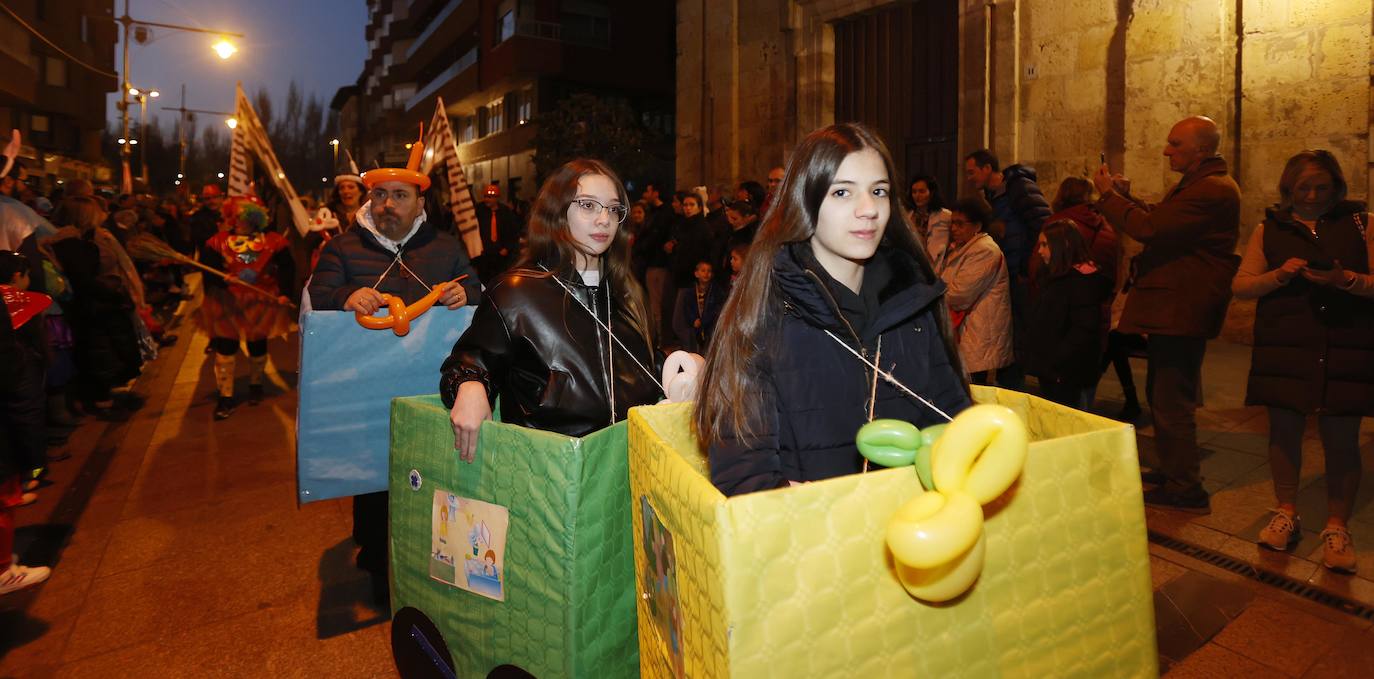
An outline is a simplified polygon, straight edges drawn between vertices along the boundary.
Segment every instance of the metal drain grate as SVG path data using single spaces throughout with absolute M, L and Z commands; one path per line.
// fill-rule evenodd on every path
M 1148 538 L 1150 542 L 1213 565 L 1228 571 L 1285 591 L 1300 597 L 1366 620 L 1374 621 L 1374 608 L 1319 588 L 1309 583 L 1259 568 L 1230 556 L 1174 538 L 1155 531 L 1148 531 Z

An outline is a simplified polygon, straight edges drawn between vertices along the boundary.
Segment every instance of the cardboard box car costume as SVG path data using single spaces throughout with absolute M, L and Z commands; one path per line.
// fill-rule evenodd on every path
M 922 490 L 911 468 L 883 470 L 726 499 L 712 484 L 690 430 L 690 405 L 637 408 L 630 417 L 630 468 L 639 613 L 641 671 L 644 677 L 874 676 L 1153 677 L 1157 672 L 1149 565 L 1134 432 L 1131 427 L 1015 392 L 975 387 L 975 401 L 1005 405 L 1024 418 L 1033 439 L 1020 480 L 985 509 L 986 553 L 982 574 L 965 595 L 935 606 L 912 598 L 899 583 L 884 537 L 893 513 Z
M 561 677 L 635 677 L 639 672 L 635 617 L 634 561 L 631 555 L 629 488 L 625 421 L 580 438 L 492 422 L 482 424 L 474 463 L 462 462 L 453 451 L 454 437 L 448 410 L 436 396 L 397 399 L 393 402 L 390 494 L 393 628 L 393 649 L 403 673 L 413 658 L 447 657 L 457 676 L 484 676 L 500 665 L 514 665 L 542 679 Z M 423 616 L 435 628 L 418 644 L 407 621 Z M 495 568 L 486 570 L 488 550 Z M 494 571 L 500 592 L 491 587 Z M 504 536 L 498 522 L 505 516 Z
M 540 676 L 1153 676 L 1157 673 L 1148 560 L 1133 433 L 1127 426 L 1014 392 L 975 387 L 977 401 L 1008 406 L 1025 420 L 1033 438 L 1021 480 L 986 509 L 986 564 L 969 592 L 947 603 L 932 605 L 911 597 L 898 581 L 883 539 L 890 517 L 920 489 L 912 468 L 878 471 L 726 500 L 710 483 L 690 432 L 687 403 L 633 409 L 626 457 L 625 422 L 582 439 L 495 424 L 483 425 L 477 462 L 471 467 L 428 451 L 452 448 L 452 433 L 444 406 L 432 397 L 398 399 L 393 408 L 392 513 L 393 607 L 416 608 L 436 624 L 436 644 L 449 652 L 459 675 L 480 675 L 508 663 Z M 433 573 L 437 495 L 447 494 L 508 510 L 502 564 L 504 602 L 450 583 Z M 620 636 L 638 620 L 638 648 Z M 620 485 L 628 467 L 629 493 Z

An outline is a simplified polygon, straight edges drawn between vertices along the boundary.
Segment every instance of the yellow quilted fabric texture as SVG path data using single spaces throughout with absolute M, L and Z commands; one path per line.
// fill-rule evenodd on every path
M 1145 523 L 1133 428 L 1017 392 L 975 387 L 975 400 L 1009 406 L 1026 420 L 1033 439 L 1023 476 L 1005 495 L 986 507 L 987 554 L 983 574 L 966 596 L 936 606 L 913 599 L 901 588 L 883 540 L 888 519 L 902 503 L 921 490 L 913 468 L 892 469 L 727 499 L 711 485 L 689 427 L 690 403 L 634 409 L 630 418 L 630 482 L 634 499 L 646 495 L 673 540 L 678 567 L 676 581 L 682 622 L 681 647 L 687 677 L 826 677 L 1156 677 L 1157 663 Z M 674 676 L 664 639 L 642 596 L 639 600 L 640 669 L 645 677 Z M 636 570 L 646 569 L 641 512 L 636 504 L 634 515 Z

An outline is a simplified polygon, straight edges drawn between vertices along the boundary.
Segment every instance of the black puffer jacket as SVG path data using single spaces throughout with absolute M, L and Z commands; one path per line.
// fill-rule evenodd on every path
M 835 282 L 814 259 L 807 243 L 785 247 L 774 260 L 775 306 L 770 315 L 781 320 L 756 355 L 761 388 L 757 396 L 762 420 L 752 424 L 755 437 L 724 437 L 709 449 L 712 482 L 725 494 L 734 495 L 786 486 L 789 481 L 813 481 L 860 472 L 863 463 L 855 445 L 855 434 L 868 419 L 868 405 L 873 373 L 825 331 L 872 358 L 881 344 L 880 365 L 890 369 L 900 382 L 952 416 L 972 404 L 964 381 L 950 360 L 950 349 L 941 337 L 935 314 L 945 287 L 941 280 L 927 280 L 911 256 L 884 246 L 867 265 L 860 299 L 866 299 L 861 319 L 841 309 Z M 875 417 L 901 419 L 922 427 L 945 421 L 936 412 L 881 380 L 877 381 Z
M 454 236 L 437 230 L 426 221 L 402 248 L 401 260 L 409 269 L 396 265 L 379 285 L 377 280 L 395 259 L 395 254 L 381 245 L 369 230 L 358 225 L 328 242 L 323 249 L 308 286 L 312 307 L 319 310 L 340 310 L 353 292 L 364 287 L 374 287 L 380 292 L 399 296 L 409 305 L 429 293 L 424 284 L 433 285 L 467 275 L 462 284 L 467 292 L 468 306 L 479 303 L 481 296 L 479 280 L 469 261 L 465 248 Z
M 1042 384 L 1050 383 L 1084 388 L 1096 385 L 1100 372 L 1100 360 L 1105 347 L 1104 301 L 1111 296 L 1112 281 L 1100 272 L 1088 273 L 1071 270 L 1064 274 L 1052 277 L 1044 273 L 1027 322 L 1028 336 L 1026 340 L 1027 356 L 1026 371 L 1039 378 Z
M 482 381 L 493 404 L 500 395 L 502 422 L 580 437 L 611 424 L 611 393 L 607 387 L 608 375 L 614 379 L 614 421 L 623 420 L 630 407 L 654 403 L 663 397 L 656 381 L 661 369 L 641 335 L 632 328 L 619 305 L 611 305 L 607 281 L 593 288 L 567 276 L 557 280 L 548 271 L 517 268 L 500 275 L 488 290 L 472 321 L 443 365 L 440 389 L 444 403 L 451 409 L 460 384 L 472 380 Z M 605 320 L 609 315 L 613 332 L 623 345 L 608 346 L 608 336 L 594 317 Z
M 1016 164 L 1003 169 L 1004 191 L 986 196 L 993 209 L 995 218 L 1003 223 L 1003 230 L 1000 236 L 992 234 L 1007 258 L 1009 272 L 1013 279 L 1028 274 L 1029 261 L 1037 239 L 1045 220 L 1052 212 L 1036 180 L 1037 175 L 1032 167 Z

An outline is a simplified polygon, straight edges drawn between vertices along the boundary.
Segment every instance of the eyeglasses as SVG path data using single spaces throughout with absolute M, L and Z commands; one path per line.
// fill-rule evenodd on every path
M 384 203 L 389 197 L 394 202 L 399 204 L 411 200 L 416 196 L 409 191 L 404 189 L 400 189 L 389 191 L 385 189 L 378 188 L 369 192 L 369 198 L 374 202 L 380 205 Z
M 598 216 L 603 209 L 619 223 L 623 222 L 628 215 L 629 210 L 626 206 L 619 204 L 607 206 L 594 199 L 588 198 L 579 198 L 572 201 L 571 205 L 577 208 L 587 217 L 593 219 Z

